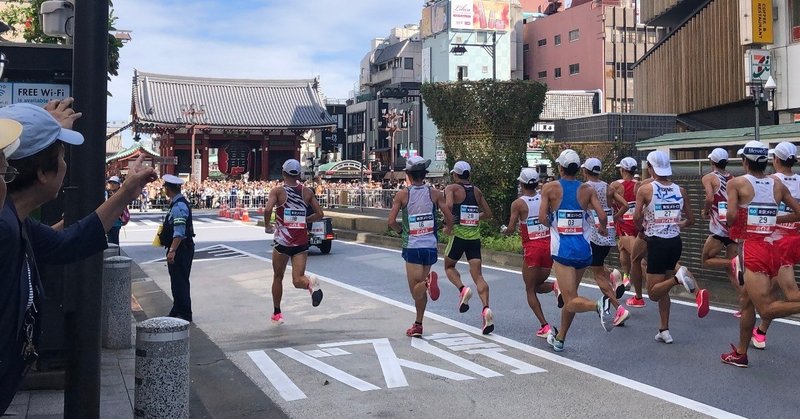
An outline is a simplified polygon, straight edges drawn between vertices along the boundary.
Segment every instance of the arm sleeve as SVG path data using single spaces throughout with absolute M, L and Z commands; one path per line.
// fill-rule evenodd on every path
M 173 221 L 173 226 L 174 230 L 173 237 L 186 238 L 186 225 L 189 214 L 188 207 L 182 202 L 177 202 L 173 207 L 171 211 L 171 217 Z
M 50 227 L 30 218 L 26 220 L 32 247 L 35 253 L 37 262 L 55 264 L 62 264 L 71 263 L 88 257 L 107 248 L 107 242 L 103 225 L 96 213 L 93 212 L 82 219 L 66 228 L 61 232 L 55 230 Z

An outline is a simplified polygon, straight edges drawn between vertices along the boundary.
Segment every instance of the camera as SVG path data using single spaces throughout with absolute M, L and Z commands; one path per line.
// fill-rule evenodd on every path
M 71 0 L 54 0 L 42 2 L 40 10 L 40 20 L 42 25 L 42 29 L 45 34 L 49 36 L 66 38 L 67 37 L 72 37 L 74 33 L 74 12 L 75 6 Z

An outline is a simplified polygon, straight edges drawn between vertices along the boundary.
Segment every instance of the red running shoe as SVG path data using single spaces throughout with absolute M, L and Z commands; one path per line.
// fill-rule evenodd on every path
M 746 354 L 739 354 L 735 347 L 732 343 L 731 346 L 732 351 L 721 355 L 721 362 L 743 368 L 748 368 L 748 359 Z
M 413 323 L 411 327 L 406 331 L 406 335 L 410 337 L 421 337 L 423 333 L 423 328 L 421 324 Z
M 438 274 L 434 271 L 430 271 L 426 281 L 428 290 L 431 300 L 435 301 L 439 299 L 440 294 L 440 290 L 438 284 Z
M 699 289 L 696 295 L 697 313 L 699 318 L 705 317 L 709 312 L 709 300 L 710 296 L 708 290 L 704 289 Z

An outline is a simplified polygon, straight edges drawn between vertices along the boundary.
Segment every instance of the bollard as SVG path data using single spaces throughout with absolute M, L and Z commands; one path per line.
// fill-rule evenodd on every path
M 104 259 L 102 297 L 102 347 L 109 349 L 125 349 L 131 347 L 131 319 L 132 315 L 131 304 L 131 259 L 123 256 L 113 256 Z
M 169 317 L 158 317 L 143 321 L 136 326 L 135 394 L 134 417 L 153 418 L 157 417 L 174 418 L 189 418 L 189 322 L 181 319 Z
M 104 259 L 110 257 L 115 256 L 119 256 L 121 255 L 120 250 L 120 246 L 116 244 L 112 243 L 107 243 L 107 247 L 104 251 L 103 255 Z

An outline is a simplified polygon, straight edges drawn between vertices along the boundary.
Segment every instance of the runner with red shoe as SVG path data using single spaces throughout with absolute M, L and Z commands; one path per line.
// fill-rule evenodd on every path
M 508 228 L 503 231 L 505 235 L 509 236 L 516 233 L 518 224 L 523 247 L 523 257 L 522 274 L 529 306 L 540 323 L 540 328 L 536 331 L 536 336 L 546 338 L 550 332 L 551 328 L 544 315 L 537 293 L 542 294 L 553 292 L 555 283 L 546 282 L 550 274 L 553 262 L 550 253 L 550 230 L 539 221 L 539 208 L 541 201 L 541 197 L 537 190 L 539 180 L 539 176 L 535 169 L 529 168 L 523 168 L 518 179 L 523 194 L 512 203 Z
M 642 296 L 643 276 L 641 261 L 646 250 L 646 245 L 637 242 L 638 231 L 633 219 L 636 200 L 636 189 L 639 182 L 635 179 L 637 168 L 637 161 L 630 157 L 625 157 L 617 165 L 621 178 L 608 186 L 616 194 L 621 196 L 626 201 L 627 205 L 620 205 L 615 201 L 611 203 L 616 211 L 614 221 L 619 239 L 618 246 L 620 263 L 623 273 L 623 284 L 627 290 L 633 285 L 635 295 L 627 299 L 625 304 L 629 307 L 638 308 L 645 307 L 646 303 Z

